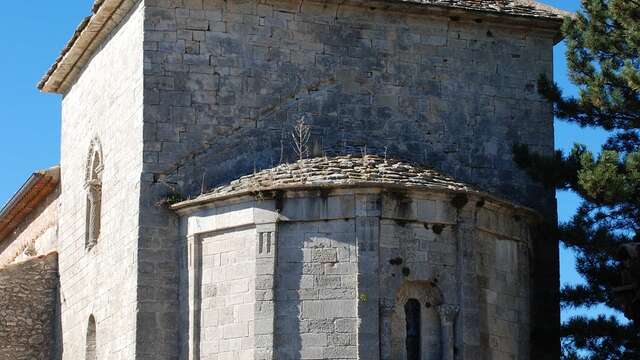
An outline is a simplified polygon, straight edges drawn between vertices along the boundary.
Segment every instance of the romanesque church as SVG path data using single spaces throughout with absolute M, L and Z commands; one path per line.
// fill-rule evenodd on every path
M 0 211 L 0 360 L 250 360 L 339 359 L 386 360 L 542 360 L 559 358 L 558 244 L 545 234 L 546 224 L 555 222 L 555 193 L 534 182 L 513 162 L 512 147 L 520 143 L 543 155 L 554 152 L 552 107 L 536 91 L 540 75 L 553 76 L 553 47 L 559 40 L 564 12 L 532 0 L 98 0 L 37 87 L 43 92 L 62 95 L 60 166 L 35 172 Z

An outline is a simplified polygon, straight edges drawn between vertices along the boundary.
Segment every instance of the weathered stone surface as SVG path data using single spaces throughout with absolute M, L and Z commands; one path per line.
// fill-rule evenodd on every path
M 83 65 L 109 33 L 122 19 L 136 2 L 132 0 L 121 1 L 118 5 L 114 0 L 95 0 L 92 9 L 92 15 L 84 18 L 63 50 L 58 58 L 38 84 L 39 88 L 44 91 L 59 92 L 67 89 L 65 82 L 71 73 L 71 80 L 78 75 L 79 67 Z M 551 20 L 559 20 L 571 14 L 539 2 L 526 0 L 494 1 L 446 0 L 390 0 L 421 6 L 425 6 L 486 12 L 504 15 L 530 17 Z M 208 30 L 209 24 L 201 19 L 188 20 L 186 28 L 193 30 Z M 188 8 L 203 9 L 203 0 L 186 0 L 183 5 Z M 106 21 L 109 26 L 96 32 L 94 27 Z M 220 20 L 216 12 L 211 12 L 213 19 Z M 264 20 L 259 20 L 259 25 L 264 26 Z M 192 44 L 196 49 L 198 44 Z
M 552 75 L 552 44 L 557 40 L 558 17 L 524 1 L 427 1 L 429 11 L 413 11 L 420 5 L 391 0 L 379 6 L 356 2 L 290 1 L 144 0 L 96 2 L 95 15 L 80 30 L 42 86 L 44 90 L 63 92 L 62 181 L 59 232 L 64 360 L 81 358 L 89 344 L 86 337 L 89 319 L 95 319 L 97 358 L 155 360 L 188 358 L 195 350 L 235 358 L 375 358 L 370 352 L 378 338 L 396 343 L 384 345 L 385 352 L 398 346 L 395 294 L 408 280 L 423 295 L 435 287 L 425 282 L 437 278 L 447 305 L 460 306 L 455 342 L 465 357 L 488 352 L 500 358 L 527 352 L 524 331 L 513 332 L 513 319 L 528 315 L 522 303 L 527 289 L 504 273 L 528 264 L 523 252 L 514 259 L 513 243 L 532 240 L 516 231 L 509 213 L 520 211 L 502 202 L 504 214 L 477 226 L 475 206 L 482 207 L 480 197 L 464 204 L 435 189 L 472 192 L 462 183 L 474 184 L 478 189 L 552 214 L 553 192 L 546 192 L 530 180 L 511 160 L 512 143 L 524 143 L 549 155 L 554 150 L 551 108 L 535 91 L 535 80 L 542 74 Z M 194 197 L 208 189 L 297 158 L 291 146 L 291 128 L 303 116 L 311 127 L 310 155 L 336 157 L 350 154 L 377 154 L 374 169 L 380 170 L 380 183 L 418 184 L 409 191 L 409 200 L 398 194 L 379 194 L 379 187 L 346 197 L 341 192 L 325 199 L 321 191 L 305 198 L 252 198 L 250 210 L 235 206 L 245 200 L 201 212 L 178 226 L 178 215 L 157 204 L 180 195 Z M 100 137 L 104 151 L 102 234 L 90 252 L 84 247 L 86 194 L 84 189 L 88 150 L 93 137 Z M 557 245 L 532 242 L 536 250 L 534 279 L 550 284 L 557 278 Z M 451 175 L 455 180 L 429 172 L 396 171 L 379 158 L 402 158 L 417 169 L 423 165 Z M 529 296 L 544 304 L 550 317 L 556 313 L 554 291 Z M 368 168 L 355 162 L 346 178 L 325 179 L 344 185 Z M 496 264 L 478 264 L 482 258 L 507 258 L 508 269 Z M 202 256 L 192 246 L 203 232 Z M 376 318 L 375 303 L 381 304 L 387 318 Z M 270 234 L 275 253 L 262 252 Z M 188 321 L 196 321 L 204 325 L 188 330 Z M 389 261 L 402 258 L 406 265 L 392 265 Z M 185 346 L 198 334 L 198 346 Z M 194 236 L 182 242 L 180 231 Z M 201 264 L 203 277 L 192 276 Z M 431 190 L 427 197 L 412 192 Z
M 143 157 L 142 118 L 143 61 L 141 56 L 143 40 L 144 8 L 140 5 L 127 15 L 124 22 L 111 33 L 101 49 L 92 58 L 62 100 L 61 167 L 61 187 L 58 230 L 61 292 L 66 300 L 61 304 L 62 336 L 64 347 L 63 359 L 84 359 L 87 346 L 86 335 L 90 317 L 94 315 L 96 327 L 96 351 L 98 359 L 136 359 L 136 337 L 146 336 L 161 342 L 173 337 L 149 332 L 137 335 L 137 324 L 166 324 L 164 318 L 137 305 L 138 295 L 142 298 L 149 294 L 165 293 L 168 286 L 153 282 L 139 282 L 137 272 L 148 274 L 175 272 L 175 258 L 160 251 L 155 252 L 158 258 L 164 257 L 162 266 L 139 255 L 151 245 L 139 240 L 140 204 L 140 182 Z M 104 158 L 102 192 L 101 231 L 96 244 L 90 251 L 85 247 L 87 194 L 85 186 L 91 143 L 96 137 L 101 141 Z
M 50 254 L 0 268 L 0 359 L 31 360 L 46 360 L 57 359 L 59 319 L 59 314 L 57 310 L 59 305 L 58 296 L 58 257 L 56 253 Z
M 431 189 L 446 192 L 479 192 L 469 186 L 431 169 L 417 166 L 394 159 L 386 159 L 382 157 L 373 155 L 369 155 L 362 157 L 347 156 L 327 157 L 321 157 L 301 160 L 290 164 L 285 164 L 253 174 L 241 177 L 227 185 L 214 188 L 206 194 L 201 195 L 196 201 L 244 193 L 257 193 L 271 190 L 293 188 L 338 187 L 358 185 L 379 185 L 402 188 L 406 190 L 415 189 Z
M 551 76 L 553 33 L 532 26 L 526 30 L 511 28 L 508 23 L 456 21 L 443 17 L 353 6 L 304 2 L 301 7 L 288 1 L 229 3 L 207 0 L 200 8 L 177 10 L 161 1 L 147 1 L 145 41 L 145 134 L 147 154 L 145 170 L 161 183 L 176 184 L 185 195 L 194 196 L 207 189 L 296 158 L 290 142 L 294 123 L 304 116 L 311 129 L 310 149 L 318 155 L 376 154 L 427 166 L 486 191 L 544 210 L 553 195 L 531 182 L 510 157 L 512 143 L 525 143 L 544 154 L 553 151 L 551 107 L 535 92 L 535 82 L 541 73 Z M 183 50 L 182 43 L 199 42 L 198 62 Z M 190 30 L 186 24 L 197 19 L 207 20 L 210 26 L 204 30 Z
M 431 168 L 486 192 L 538 210 L 553 219 L 554 194 L 532 181 L 512 160 L 512 144 L 524 143 L 542 154 L 553 153 L 553 122 L 550 105 L 534 89 L 540 74 L 552 75 L 552 49 L 558 33 L 533 21 L 522 27 L 503 17 L 475 22 L 473 18 L 441 16 L 436 12 L 422 13 L 391 5 L 387 8 L 328 3 L 277 1 L 226 1 L 208 0 L 177 8 L 170 2 L 151 0 L 146 1 L 144 119 L 145 158 L 142 187 L 152 189 L 147 203 L 173 189 L 191 199 L 217 186 L 297 158 L 291 140 L 294 125 L 303 117 L 311 129 L 309 152 L 318 157 L 373 154 Z M 537 322 L 531 326 L 544 342 L 556 337 L 559 309 L 557 305 L 558 259 L 557 244 L 536 240 L 534 305 Z M 457 262 L 445 251 L 435 251 L 430 260 L 449 267 Z M 310 202 L 318 207 L 299 206 L 293 213 L 309 215 L 324 211 L 321 204 Z M 166 245 L 174 241 L 175 234 L 168 225 L 159 234 L 171 234 L 155 241 Z M 190 29 L 198 20 L 208 20 L 208 28 Z M 441 223 L 450 223 L 453 212 L 442 214 Z M 472 315 L 463 315 L 460 319 L 479 318 L 479 309 Z M 162 215 L 152 222 L 163 223 Z M 306 290 L 297 296 L 311 296 Z
M 199 226 L 185 226 L 183 235 L 202 244 L 202 253 L 188 262 L 202 265 L 189 270 L 190 278 L 203 278 L 202 283 L 184 284 L 183 293 L 202 294 L 193 307 L 203 313 L 187 323 L 188 331 L 196 334 L 197 341 L 186 339 L 185 348 L 197 348 L 201 356 L 241 356 L 249 354 L 268 359 L 404 359 L 406 330 L 405 304 L 410 298 L 420 301 L 422 316 L 422 345 L 427 359 L 453 359 L 456 352 L 468 360 L 486 356 L 497 359 L 528 358 L 530 349 L 528 330 L 531 324 L 529 240 L 528 229 L 536 220 L 533 212 L 491 200 L 478 207 L 481 194 L 468 191 L 468 202 L 458 208 L 453 221 L 441 223 L 436 215 L 457 195 L 444 193 L 437 187 L 407 187 L 402 199 L 384 194 L 387 190 L 375 183 L 344 182 L 333 187 L 335 207 L 344 209 L 344 218 L 332 218 L 315 208 L 326 201 L 312 189 L 282 189 L 277 206 L 296 210 L 302 216 L 280 214 L 272 200 L 260 210 L 273 213 L 271 226 L 260 225 L 257 235 L 252 225 L 259 219 L 251 209 L 262 203 L 238 191 L 235 196 L 212 197 L 181 209 L 183 223 L 197 222 Z M 423 202 L 434 202 L 426 216 L 408 216 L 402 211 L 381 211 Z M 321 184 L 340 170 L 334 166 L 334 172 L 314 177 Z M 245 214 L 242 225 L 227 220 L 234 215 Z M 307 161 L 307 166 L 321 173 L 323 167 L 313 161 Z M 517 226 L 505 221 L 499 218 L 520 218 Z M 338 158 L 319 161 L 325 163 L 355 160 Z M 296 163 L 298 175 L 306 173 L 300 163 Z M 274 174 L 282 174 L 282 167 L 270 170 Z M 250 183 L 251 175 L 236 184 Z M 234 339 L 244 339 L 220 346 Z

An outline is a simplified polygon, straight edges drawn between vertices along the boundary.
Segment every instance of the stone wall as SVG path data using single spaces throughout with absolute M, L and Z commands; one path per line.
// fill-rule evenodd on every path
M 56 252 L 48 255 L 30 259 L 26 261 L 0 268 L 0 359 L 29 360 L 52 360 L 57 359 L 58 313 L 57 309 L 59 305 L 58 292 L 59 279 L 58 274 L 58 257 Z
M 7 265 L 15 261 L 19 261 L 27 259 L 35 255 L 42 255 L 57 250 L 57 244 L 58 240 L 57 227 L 60 189 L 58 188 L 48 195 L 21 223 L 12 233 L 0 242 L 0 267 Z
M 528 358 L 521 355 L 530 348 L 531 320 L 531 310 L 530 306 L 531 296 L 531 245 L 527 225 L 521 221 L 516 221 L 514 215 L 497 209 L 484 208 L 480 210 L 477 217 L 478 227 L 481 231 L 476 237 L 475 256 L 477 267 L 480 296 L 479 307 L 480 323 L 484 325 L 481 329 L 480 338 L 486 357 L 491 359 Z
M 137 301 L 137 271 L 139 265 L 146 271 L 154 272 L 159 270 L 138 264 L 138 249 L 140 194 L 140 182 L 142 166 L 142 99 L 143 73 L 142 44 L 144 13 L 140 3 L 113 32 L 97 51 L 62 100 L 61 177 L 62 189 L 60 199 L 59 244 L 62 301 L 62 322 L 64 345 L 63 360 L 84 359 L 87 345 L 87 332 L 90 316 L 95 317 L 97 359 L 135 360 Z M 93 139 L 99 139 L 103 153 L 101 231 L 96 245 L 89 250 L 85 247 L 87 198 L 86 177 L 91 144 Z M 150 290 L 155 284 L 148 284 Z
M 64 299 L 62 320 L 65 333 L 65 359 L 77 358 L 84 352 L 87 321 L 92 314 L 96 317 L 98 357 L 121 359 L 174 359 L 179 353 L 179 241 L 177 216 L 156 205 L 168 193 L 195 194 L 205 188 L 292 158 L 290 135 L 293 124 L 303 116 L 312 127 L 311 147 L 313 155 L 360 152 L 383 153 L 436 167 L 462 180 L 549 212 L 552 196 L 533 185 L 511 160 L 511 144 L 519 141 L 548 154 L 553 150 L 553 132 L 550 108 L 535 92 L 535 82 L 540 73 L 551 74 L 552 34 L 499 22 L 433 16 L 390 5 L 384 9 L 314 2 L 191 0 L 186 1 L 146 0 L 139 4 L 98 51 L 63 99 L 61 227 L 60 264 Z M 84 246 L 86 201 L 83 178 L 89 144 L 93 137 L 101 138 L 105 160 L 101 240 L 89 253 Z M 545 266 L 550 279 L 557 275 L 552 266 Z M 557 260 L 551 247 L 549 264 Z
M 253 359 L 255 346 L 253 326 L 255 299 L 255 277 L 256 233 L 255 228 L 227 230 L 221 233 L 203 236 L 202 241 L 201 317 L 200 338 L 200 359 Z
M 531 264 L 529 258 L 531 246 L 528 230 L 531 213 L 471 196 L 463 201 L 438 192 L 387 191 L 376 189 L 324 190 L 282 192 L 275 201 L 266 195 L 257 200 L 248 197 L 225 200 L 183 210 L 183 241 L 196 245 L 202 238 L 202 251 L 189 252 L 189 283 L 185 283 L 183 303 L 202 313 L 193 314 L 182 333 L 198 332 L 202 357 L 254 355 L 256 359 L 385 359 L 405 358 L 406 324 L 405 305 L 410 298 L 420 303 L 422 359 L 514 359 L 528 359 L 530 348 Z M 275 237 L 269 239 L 275 254 L 275 265 L 260 257 L 264 238 L 258 228 L 267 222 L 276 226 Z M 262 300 L 273 300 L 274 310 L 265 311 Z M 273 356 L 259 352 L 258 348 L 273 349 Z M 200 285 L 191 274 L 202 272 Z M 190 291 L 195 285 L 201 295 Z
M 325 2 L 192 0 L 177 8 L 174 2 L 147 0 L 145 36 L 145 169 L 160 182 L 176 183 L 188 193 L 198 192 L 205 185 L 219 184 L 293 158 L 291 135 L 293 124 L 303 116 L 312 127 L 311 152 L 317 155 L 349 153 L 383 153 L 437 168 L 461 181 L 479 184 L 482 188 L 548 211 L 552 192 L 541 192 L 511 160 L 511 145 L 522 142 L 547 154 L 553 150 L 553 128 L 550 107 L 536 92 L 536 81 L 540 74 L 552 75 L 553 34 L 532 27 L 510 26 L 508 21 L 451 18 L 420 11 L 419 7 L 401 8 L 385 2 L 385 7 L 339 5 Z
M 311 127 L 310 154 L 381 153 L 433 167 L 479 188 L 540 210 L 554 221 L 553 193 L 533 183 L 512 161 L 512 144 L 521 142 L 546 155 L 553 152 L 553 122 L 550 105 L 537 94 L 536 82 L 540 74 L 552 75 L 552 54 L 555 32 L 541 29 L 521 18 L 518 25 L 504 17 L 479 19 L 479 15 L 448 16 L 416 6 L 370 3 L 366 7 L 343 3 L 309 1 L 199 0 L 179 1 L 145 0 L 144 57 L 144 163 L 141 237 L 143 262 L 158 269 L 176 253 L 175 217 L 153 207 L 153 203 L 170 192 L 193 196 L 208 188 L 295 157 L 291 140 L 292 127 L 302 116 Z M 542 346 L 556 348 L 558 309 L 558 245 L 540 238 L 537 244 L 535 310 L 541 320 L 537 330 Z M 165 287 L 162 292 L 147 295 L 144 303 L 169 318 L 177 296 L 166 285 L 176 281 L 170 273 L 141 273 L 139 281 Z M 159 336 L 138 349 L 170 354 L 172 330 L 159 326 L 154 330 Z
M 356 244 L 355 223 L 353 219 L 337 220 L 284 223 L 278 227 L 278 242 L 277 277 L 275 293 L 276 306 L 275 359 L 358 359 L 358 293 L 357 289 L 358 267 Z

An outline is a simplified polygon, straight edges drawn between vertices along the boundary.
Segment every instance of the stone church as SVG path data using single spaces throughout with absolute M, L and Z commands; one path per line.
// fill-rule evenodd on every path
M 166 360 L 327 359 L 398 360 L 557 359 L 559 355 L 558 244 L 545 234 L 546 224 L 555 222 L 555 193 L 532 181 L 512 160 L 513 144 L 525 144 L 538 153 L 551 154 L 554 148 L 552 107 L 537 93 L 537 78 L 552 75 L 554 46 L 559 40 L 564 12 L 531 0 L 96 0 L 91 15 L 84 20 L 37 87 L 47 93 L 62 95 L 61 166 L 35 172 L 0 211 L 0 359 Z

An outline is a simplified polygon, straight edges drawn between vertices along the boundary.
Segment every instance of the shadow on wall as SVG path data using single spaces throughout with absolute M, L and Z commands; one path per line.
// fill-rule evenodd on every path
M 321 358 L 354 358 L 357 354 L 357 309 L 358 305 L 357 292 L 357 265 L 355 226 L 355 220 L 334 220 L 329 222 L 314 222 L 284 223 L 279 225 L 276 294 L 276 319 L 275 356 L 279 359 Z
M 344 101 L 343 85 L 331 78 L 311 81 L 309 85 L 301 86 L 294 95 L 282 104 L 270 106 L 255 119 L 251 119 L 251 126 L 228 129 L 219 129 L 215 136 L 206 137 L 206 132 L 191 135 L 199 137 L 192 142 L 196 145 L 188 153 L 182 154 L 169 166 L 154 173 L 155 181 L 170 190 L 180 192 L 187 196 L 196 196 L 201 191 L 235 180 L 239 177 L 285 163 L 293 162 L 298 158 L 293 138 L 296 124 L 303 118 L 311 131 L 306 145 L 308 157 L 373 154 L 411 160 L 420 163 L 425 163 L 426 152 L 417 148 L 417 143 L 429 147 L 419 135 L 424 132 L 410 122 L 392 129 L 388 128 L 387 117 L 379 119 L 365 114 L 357 114 L 360 118 L 364 115 L 367 120 L 356 118 L 356 114 L 337 116 L 339 104 Z M 429 165 L 436 167 L 444 160 L 439 152 L 429 151 Z M 403 134 L 403 142 L 398 141 L 398 133 Z M 215 121 L 207 117 L 208 121 Z
M 63 350 L 64 352 L 63 343 L 63 336 L 62 325 L 61 316 L 62 318 L 61 309 L 61 305 L 63 301 L 63 295 L 60 289 L 59 275 L 57 278 L 55 301 L 54 310 L 54 336 L 55 340 L 53 353 L 51 357 L 52 360 L 62 360 Z

